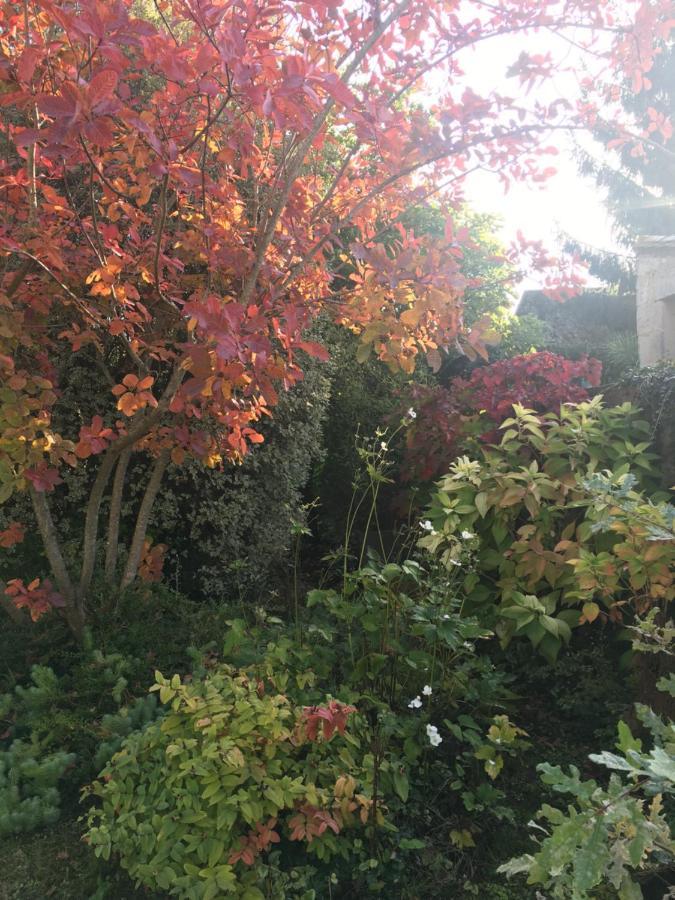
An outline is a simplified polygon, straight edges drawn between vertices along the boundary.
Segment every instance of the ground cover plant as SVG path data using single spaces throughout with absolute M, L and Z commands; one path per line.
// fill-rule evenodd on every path
M 434 897 L 650 899 L 667 895 L 673 878 L 672 601 L 675 595 L 673 521 L 662 405 L 601 396 L 602 364 L 553 342 L 541 323 L 509 314 L 511 287 L 529 270 L 553 300 L 562 302 L 583 284 L 579 262 L 520 234 L 508 248 L 495 239 L 493 219 L 468 208 L 462 181 L 475 169 L 534 184 L 550 176 L 557 134 L 596 129 L 625 154 L 659 151 L 672 137 L 665 112 L 624 102 L 618 83 L 661 103 L 649 80 L 669 49 L 675 22 L 670 4 L 645 0 L 466 1 L 88 0 L 77 2 L 6 3 L 0 21 L 0 898 L 270 898 Z M 523 38 L 534 43 L 513 59 L 499 92 L 481 97 L 462 63 L 488 42 Z M 572 55 L 587 70 L 577 97 L 555 100 Z M 666 385 L 668 368 L 630 378 Z

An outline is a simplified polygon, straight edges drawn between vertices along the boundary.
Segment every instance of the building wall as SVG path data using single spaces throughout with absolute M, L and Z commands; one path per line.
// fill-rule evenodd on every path
M 661 360 L 675 359 L 675 237 L 647 237 L 639 240 L 636 246 L 637 258 L 637 327 L 640 362 L 641 366 L 653 366 Z

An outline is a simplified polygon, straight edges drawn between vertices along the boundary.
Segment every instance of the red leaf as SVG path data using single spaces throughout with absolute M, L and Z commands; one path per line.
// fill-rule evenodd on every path
M 330 357 L 328 350 L 323 346 L 317 342 L 305 341 L 297 341 L 296 346 L 301 350 L 302 350 L 311 356 L 319 359 L 323 361 L 328 361 Z
M 113 69 L 106 69 L 95 74 L 88 86 L 88 98 L 92 108 L 102 101 L 110 98 L 114 92 L 118 82 L 118 75 Z

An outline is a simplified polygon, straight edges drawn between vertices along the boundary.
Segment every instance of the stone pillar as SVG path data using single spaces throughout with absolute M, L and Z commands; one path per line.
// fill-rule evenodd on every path
M 640 366 L 652 366 L 661 360 L 675 359 L 675 236 L 646 236 L 638 239 L 636 244 L 637 264 L 637 328 Z

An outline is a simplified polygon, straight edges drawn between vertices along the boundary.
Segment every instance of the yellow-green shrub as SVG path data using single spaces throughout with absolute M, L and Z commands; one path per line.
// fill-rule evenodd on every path
M 257 887 L 266 853 L 281 841 L 303 841 L 308 852 L 323 860 L 340 851 L 343 830 L 363 827 L 371 817 L 370 788 L 355 736 L 346 734 L 347 719 L 356 710 L 331 699 L 321 706 L 297 707 L 278 688 L 283 676 L 275 683 L 223 665 L 203 679 L 183 682 L 176 675 L 169 681 L 157 673 L 155 689 L 169 709 L 164 719 L 129 737 L 89 790 L 100 802 L 88 814 L 87 842 L 105 859 L 116 853 L 123 867 L 140 883 L 178 897 L 206 899 L 226 894 L 251 900 L 264 896 Z

